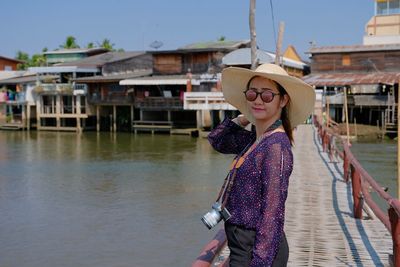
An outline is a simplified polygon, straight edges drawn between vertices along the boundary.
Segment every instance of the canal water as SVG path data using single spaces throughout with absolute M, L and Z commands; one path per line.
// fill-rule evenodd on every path
M 397 197 L 397 141 L 393 140 L 359 140 L 356 142 L 352 142 L 351 151 L 361 164 L 366 171 L 383 187 L 388 189 L 388 193 L 393 197 Z M 387 206 L 386 202 L 381 200 L 375 192 L 370 192 L 373 198 L 386 214 L 388 206 Z
M 0 131 L 0 266 L 36 267 L 55 266 L 189 266 L 199 253 L 201 249 L 215 234 L 218 228 L 210 231 L 199 221 L 202 215 L 209 210 L 223 181 L 232 156 L 219 154 L 212 149 L 206 139 L 185 136 L 116 134 L 104 133 L 86 133 L 79 135 L 75 133 L 34 132 L 10 132 Z M 396 143 L 388 141 L 354 142 L 352 150 L 367 171 L 383 186 L 389 187 L 389 193 L 395 196 L 396 174 Z
M 81 135 L 74 133 L 37 132 L 10 132 L 0 131 L 0 266 L 36 267 L 55 266 L 189 266 L 198 255 L 202 247 L 212 239 L 217 229 L 209 230 L 203 225 L 200 219 L 211 207 L 225 176 L 227 167 L 232 157 L 214 152 L 206 139 L 186 136 L 117 134 L 103 133 L 85 133 Z

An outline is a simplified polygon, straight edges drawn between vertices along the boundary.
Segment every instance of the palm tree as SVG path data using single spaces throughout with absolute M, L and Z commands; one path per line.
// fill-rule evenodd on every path
M 86 47 L 86 48 L 90 49 L 95 47 L 93 42 L 89 42 Z
M 99 44 L 99 48 L 100 47 L 107 49 L 111 51 L 112 51 L 116 50 L 114 48 L 115 44 L 111 43 L 111 40 L 107 38 L 103 39 L 103 40 L 101 44 Z
M 76 38 L 73 36 L 67 36 L 66 40 L 64 44 L 60 45 L 60 47 L 65 49 L 80 48 L 80 47 L 76 42 Z

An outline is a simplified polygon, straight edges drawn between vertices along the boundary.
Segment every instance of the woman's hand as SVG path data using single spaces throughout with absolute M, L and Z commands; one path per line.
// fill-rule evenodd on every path
M 239 114 L 241 115 L 237 116 L 237 120 L 240 126 L 241 125 L 242 127 L 246 127 L 250 122 L 247 119 L 243 114 Z

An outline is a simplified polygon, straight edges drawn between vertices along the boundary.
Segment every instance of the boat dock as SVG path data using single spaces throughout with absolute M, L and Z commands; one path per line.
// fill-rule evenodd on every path
M 347 157 L 345 165 L 339 155 L 332 153 L 326 153 L 327 149 L 324 138 L 318 138 L 319 130 L 313 125 L 300 125 L 294 133 L 295 143 L 293 150 L 295 161 L 294 169 L 290 179 L 290 183 L 286 209 L 285 231 L 289 244 L 290 252 L 288 266 L 400 266 L 400 261 L 393 265 L 393 243 L 390 228 L 397 232 L 398 226 L 388 224 L 389 219 L 387 215 L 373 212 L 365 204 L 362 208 L 362 203 L 369 201 L 367 193 L 362 197 L 361 191 L 355 194 L 361 197 L 355 198 L 358 205 L 354 205 L 353 191 L 354 183 L 360 176 L 356 171 L 356 165 Z M 204 247 L 198 258 L 194 261 L 193 266 L 227 266 L 229 251 L 226 245 L 225 235 L 222 228 L 217 237 Z M 352 179 L 345 179 L 343 173 L 343 165 L 347 166 L 347 170 Z M 386 225 L 378 218 L 382 215 Z M 359 183 L 365 185 L 365 181 Z

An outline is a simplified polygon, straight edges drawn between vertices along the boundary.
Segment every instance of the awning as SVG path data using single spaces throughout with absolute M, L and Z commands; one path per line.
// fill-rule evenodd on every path
M 314 86 L 347 86 L 359 84 L 381 84 L 394 85 L 395 83 L 399 83 L 400 77 L 400 73 L 388 72 L 377 72 L 373 73 L 331 73 L 311 74 L 303 77 L 302 79 L 307 83 Z
M 120 81 L 119 85 L 186 85 L 188 80 L 189 79 L 127 79 Z M 200 85 L 200 83 L 198 80 L 194 80 L 192 79 L 191 81 L 192 85 Z

